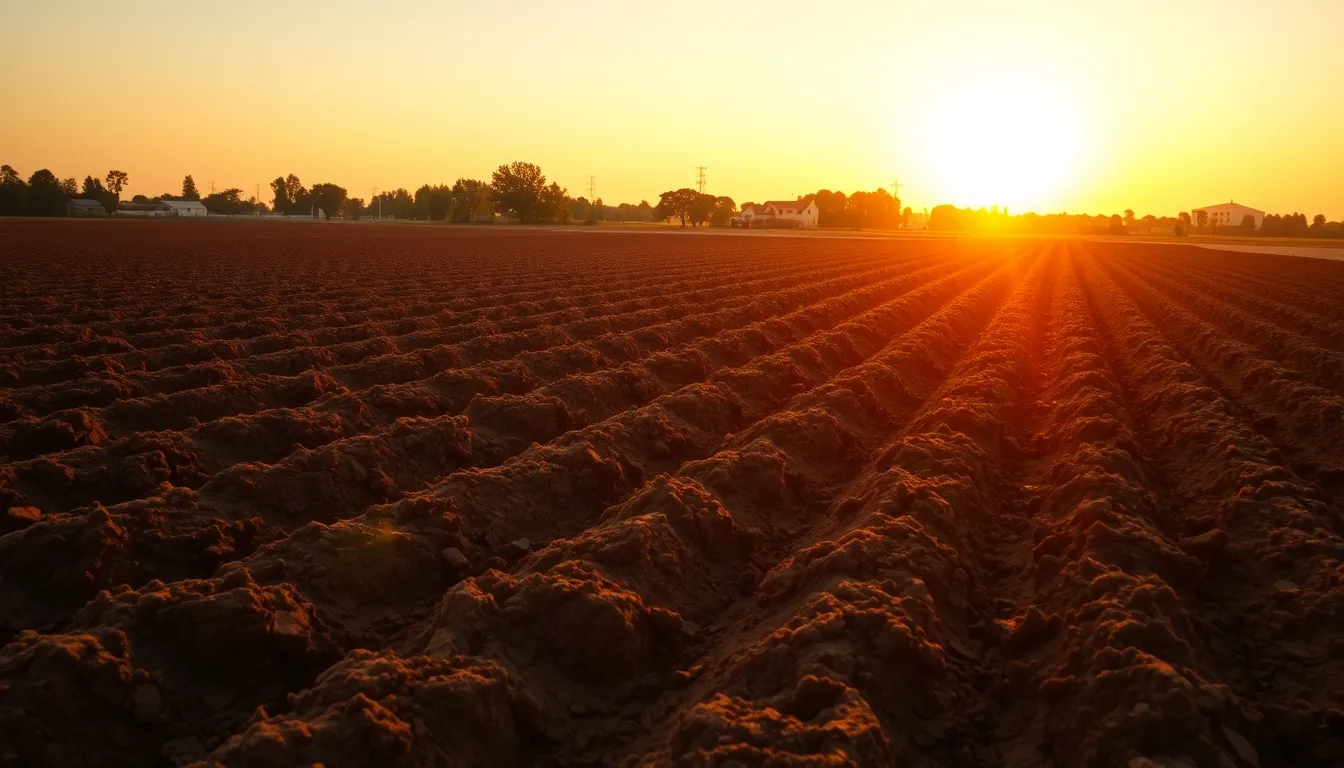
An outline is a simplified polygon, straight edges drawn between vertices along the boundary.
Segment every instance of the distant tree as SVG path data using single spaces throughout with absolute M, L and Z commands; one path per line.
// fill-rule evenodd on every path
M 654 221 L 654 209 L 647 200 L 641 200 L 637 207 L 637 210 L 641 216 L 641 221 Z
M 1176 236 L 1186 236 L 1189 232 L 1192 223 L 1190 213 L 1183 211 L 1178 214 L 1178 223 L 1174 231 Z
M 118 202 L 120 199 L 121 193 L 129 181 L 129 177 L 127 173 L 119 170 L 110 170 L 106 176 L 106 187 L 113 195 Z
M 273 194 L 273 209 L 276 213 L 281 214 L 287 213 L 292 203 L 286 184 L 284 177 L 278 177 L 270 183 Z
M 711 221 L 715 210 L 717 201 L 715 196 L 697 192 L 697 196 L 688 211 L 688 217 L 693 227 L 698 227 Z
M 347 196 L 347 190 L 335 184 L 329 183 L 315 184 L 308 194 L 309 206 L 322 211 L 329 219 L 338 217 Z
M 1207 211 L 1199 210 L 1201 211 L 1196 211 L 1196 224 L 1201 231 L 1205 230 L 1209 223 L 1209 216 Z
M 849 226 L 846 195 L 842 192 L 822 189 L 815 194 L 814 199 L 817 205 L 819 214 L 818 226 L 827 227 L 844 227 Z
M 1255 216 L 1249 214 L 1244 215 L 1239 228 L 1242 234 L 1254 234 L 1256 230 Z
M 1314 230 L 1323 230 L 1327 222 L 1326 216 L 1318 214 L 1313 217 L 1311 228 Z
M 570 200 L 565 189 L 554 182 L 543 189 L 535 210 L 536 220 L 554 223 L 566 223 L 571 220 L 571 213 Z
M 380 218 L 405 220 L 414 219 L 416 212 L 415 201 L 410 192 L 403 188 L 399 188 L 391 191 L 380 193 L 372 198 L 368 208 L 372 214 Z
M 1127 230 L 1124 221 L 1121 216 L 1117 214 L 1113 214 L 1110 218 L 1109 223 L 1109 233 L 1115 235 L 1122 235 L 1127 233 Z
M 300 204 L 309 193 L 302 184 L 298 177 L 293 174 L 289 174 L 284 181 L 287 195 L 294 205 Z
M 364 201 L 360 198 L 347 198 L 342 208 L 342 215 L 345 219 L 350 220 L 357 221 L 362 218 L 365 212 L 365 206 Z
M 231 188 L 208 195 L 201 201 L 210 213 L 221 215 L 249 215 L 258 211 L 258 203 L 253 199 L 243 199 L 243 190 L 236 188 Z
M 59 186 L 64 197 L 69 198 L 74 198 L 78 196 L 79 186 L 75 177 L 70 177 L 60 181 Z
M 730 226 L 732 217 L 737 213 L 736 203 L 730 197 L 722 196 L 715 198 L 712 214 L 709 222 L 711 226 L 720 227 Z
M 22 215 L 26 212 L 28 204 L 28 186 L 19 175 L 15 169 L 8 165 L 2 165 L 0 169 L 0 216 L 17 216 Z
M 658 209 L 663 215 L 662 219 L 677 218 L 680 222 L 684 228 L 692 216 L 693 207 L 700 201 L 701 193 L 689 188 L 682 188 L 677 190 L 661 193 Z
M 42 169 L 35 172 L 28 180 L 27 199 L 28 204 L 26 211 L 29 215 L 47 217 L 63 216 L 65 212 L 65 200 L 67 196 L 62 183 L 49 169 Z
M 961 210 L 951 205 L 939 205 L 934 207 L 930 213 L 928 228 L 934 231 L 961 231 L 965 229 L 965 221 Z
M 1145 231 L 1150 232 L 1157 226 L 1158 221 L 1157 217 L 1151 214 L 1143 216 L 1142 221 L 1144 225 Z
M 1135 212 L 1131 209 L 1125 209 L 1123 219 L 1126 228 L 1131 231 L 1135 230 L 1136 220 Z
M 500 209 L 515 216 L 523 224 L 536 219 L 537 209 L 547 192 L 546 177 L 537 165 L 523 162 L 515 162 L 499 166 L 492 175 L 493 196 Z
M 199 200 L 200 196 L 193 178 L 190 174 L 184 177 L 182 188 L 182 200 Z
M 419 188 L 414 195 L 416 210 L 416 218 L 431 220 L 447 220 L 452 208 L 452 187 L 445 185 L 430 185 L 426 184 Z
M 459 178 L 454 184 L 450 192 L 452 204 L 452 221 L 469 222 L 492 216 L 494 212 L 493 189 L 483 181 L 473 179 Z
M 116 209 L 118 200 L 102 184 L 99 180 L 86 175 L 81 192 L 81 197 L 99 201 L 108 213 L 113 213 Z

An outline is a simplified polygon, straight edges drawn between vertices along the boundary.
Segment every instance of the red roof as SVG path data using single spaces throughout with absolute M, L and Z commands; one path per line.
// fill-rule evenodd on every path
M 781 212 L 800 212 L 808 206 L 813 200 L 813 196 L 809 196 L 793 201 L 768 201 L 765 205 L 772 206 L 777 210 Z

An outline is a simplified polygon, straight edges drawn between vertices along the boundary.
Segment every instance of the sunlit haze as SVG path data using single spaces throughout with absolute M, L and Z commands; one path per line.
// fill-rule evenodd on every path
M 25 176 L 44 166 L 63 177 L 127 170 L 130 195 L 175 191 L 189 172 L 202 187 L 257 189 L 282 174 L 341 184 L 360 197 L 381 189 L 486 177 L 503 161 L 529 160 L 577 196 L 595 175 L 598 195 L 609 203 L 656 200 L 660 191 L 694 184 L 696 166 L 707 166 L 708 191 L 743 201 L 792 197 L 825 188 L 849 191 L 900 184 L 900 198 L 917 209 L 942 203 L 1109 214 L 1128 208 L 1162 215 L 1233 198 L 1266 210 L 1344 217 L 1344 3 L 1339 0 L 1139 0 L 1117 5 L 1066 0 L 899 2 L 630 3 L 450 2 L 21 3 L 5 0 L 0 79 L 7 118 L 0 127 L 0 159 Z

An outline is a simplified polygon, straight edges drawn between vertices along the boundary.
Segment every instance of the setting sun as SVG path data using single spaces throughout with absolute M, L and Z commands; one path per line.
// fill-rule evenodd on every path
M 1084 159 L 1080 107 L 1058 91 L 1038 80 L 997 76 L 982 78 L 950 88 L 926 111 L 923 140 L 930 184 L 945 199 L 954 199 L 971 206 L 1004 206 L 1018 210 L 1048 202 L 1076 177 Z

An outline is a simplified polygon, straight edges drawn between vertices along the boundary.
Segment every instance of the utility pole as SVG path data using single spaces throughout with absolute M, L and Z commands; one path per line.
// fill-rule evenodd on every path
M 899 193 L 899 188 L 904 185 L 901 185 L 898 180 L 894 180 L 892 185 L 893 189 L 893 198 L 899 201 L 900 200 Z
M 697 166 L 697 183 L 698 191 L 703 195 L 706 185 L 706 174 L 707 166 Z
M 211 181 L 210 183 L 211 189 L 211 195 L 215 194 L 215 182 Z
M 590 174 L 589 179 L 589 193 L 588 198 L 589 210 L 588 219 L 596 222 L 598 211 L 596 206 L 595 181 L 596 177 Z
M 370 207 L 377 197 L 378 187 L 372 187 L 371 194 L 370 203 Z M 381 219 L 382 209 L 382 204 L 381 199 L 378 199 L 378 218 Z

